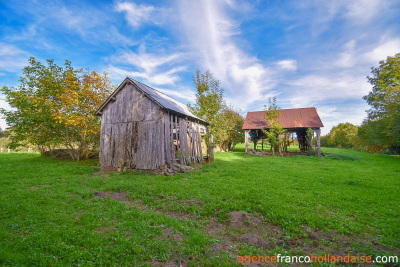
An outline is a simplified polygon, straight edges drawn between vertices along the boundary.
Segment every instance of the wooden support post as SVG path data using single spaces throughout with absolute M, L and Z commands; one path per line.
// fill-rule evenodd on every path
M 321 156 L 321 151 L 320 136 L 320 131 L 321 133 L 320 127 L 317 131 L 317 156 Z
M 255 130 L 255 133 L 256 137 L 254 137 L 254 150 L 257 151 L 257 147 L 258 137 L 258 130 Z
M 263 134 L 261 138 L 262 142 L 262 152 L 263 150 Z
M 245 153 L 249 152 L 248 151 L 249 141 L 249 130 L 245 130 Z
M 281 137 L 280 133 L 278 137 L 279 137 L 279 146 L 278 144 L 279 154 L 283 153 L 282 152 L 281 146 L 282 144 Z
M 208 150 L 209 156 L 209 162 L 212 162 L 214 159 L 213 144 L 214 146 L 213 140 L 213 136 L 210 132 L 210 139 L 209 152 Z

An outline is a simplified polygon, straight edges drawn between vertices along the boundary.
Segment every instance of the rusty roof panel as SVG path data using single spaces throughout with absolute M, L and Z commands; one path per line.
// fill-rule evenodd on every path
M 286 129 L 297 128 L 318 128 L 323 127 L 322 122 L 314 106 L 309 108 L 283 109 L 279 111 L 280 115 L 278 119 L 279 123 Z M 250 130 L 253 129 L 269 128 L 269 122 L 265 121 L 266 115 L 266 111 L 258 111 L 254 112 L 248 112 L 242 129 Z

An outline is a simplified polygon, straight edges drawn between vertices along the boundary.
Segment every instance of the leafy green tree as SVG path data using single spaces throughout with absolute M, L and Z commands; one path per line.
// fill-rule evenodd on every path
M 371 76 L 367 77 L 373 87 L 371 92 L 367 95 L 363 97 L 371 107 L 371 108 L 368 112 L 369 119 L 378 119 L 384 117 L 389 117 L 395 114 L 400 114 L 400 52 L 393 57 L 387 57 L 388 60 L 380 61 L 380 66 L 376 68 L 372 66 Z
M 221 142 L 221 147 L 225 150 L 232 150 L 236 144 L 244 142 L 244 131 L 242 127 L 244 123 L 244 119 L 239 112 L 232 107 L 225 107 L 222 112 L 221 117 L 222 131 L 220 135 Z
M 209 128 L 210 134 L 212 134 L 214 139 L 212 143 L 207 134 L 206 137 L 206 143 L 208 147 L 214 146 L 214 143 L 218 144 L 222 144 L 224 132 L 223 128 L 222 117 L 222 112 L 225 105 L 223 98 L 223 90 L 220 85 L 220 81 L 215 79 L 212 73 L 208 69 L 204 74 L 199 70 L 197 70 L 195 75 L 192 78 L 194 84 L 196 88 L 196 102 L 194 106 L 188 105 L 195 115 L 205 119 L 206 121 L 210 123 Z
M 372 67 L 371 75 L 367 77 L 373 87 L 371 92 L 367 95 L 363 97 L 372 108 L 368 111 L 368 119 L 363 123 L 362 130 L 360 134 L 361 142 L 366 145 L 384 148 L 389 148 L 393 151 L 397 151 L 400 150 L 400 52 L 393 57 L 388 56 L 386 60 L 380 61 L 380 64 L 378 68 Z M 370 138 L 367 133 L 371 134 Z M 374 140 L 370 139 L 374 136 Z
M 208 69 L 204 74 L 198 69 L 192 79 L 196 89 L 196 102 L 194 106 L 188 105 L 192 112 L 196 115 L 204 119 L 210 123 L 209 130 L 213 137 L 213 143 L 212 145 L 207 135 L 206 140 L 207 146 L 215 146 L 215 144 L 226 150 L 230 150 L 238 143 L 244 141 L 244 132 L 242 128 L 245 119 L 231 106 L 227 106 L 222 96 L 224 92 L 220 85 L 220 81 L 215 79 L 212 74 Z
M 5 86 L 0 91 L 6 96 L 7 101 L 13 109 L 11 111 L 1 110 L 12 132 L 11 141 L 11 146 L 16 147 L 25 143 L 36 145 L 42 153 L 60 145 L 66 146 L 72 158 L 79 160 L 86 157 L 97 149 L 99 141 L 100 123 L 99 119 L 92 114 L 113 90 L 106 73 L 102 76 L 95 72 L 87 73 L 80 69 L 74 69 L 67 60 L 64 67 L 57 66 L 53 60 L 47 60 L 47 66 L 31 57 L 28 66 L 23 69 L 23 76 L 19 79 L 20 86 L 9 88 Z
M 204 117 L 211 125 L 211 129 L 218 128 L 220 120 L 221 111 L 225 105 L 223 98 L 224 89 L 220 87 L 220 80 L 216 80 L 210 70 L 208 70 L 204 73 L 197 69 L 196 74 L 192 79 L 197 91 L 196 96 L 196 102 L 194 107 L 192 107 L 197 116 Z
M 265 119 L 268 123 L 270 128 L 266 129 L 261 129 L 262 131 L 266 136 L 268 140 L 271 145 L 271 148 L 274 155 L 275 155 L 275 150 L 277 146 L 279 150 L 279 153 L 281 153 L 281 149 L 282 141 L 279 137 L 287 132 L 282 126 L 279 122 L 278 120 L 280 113 L 280 108 L 277 106 L 276 101 L 276 97 L 272 97 L 274 98 L 269 98 L 269 103 L 265 106 L 266 110 L 266 115 Z
M 330 146 L 334 147 L 347 148 L 356 148 L 360 146 L 360 144 L 358 136 L 358 131 L 359 127 L 354 125 L 350 123 L 340 123 L 340 124 L 332 128 L 332 129 L 328 135 L 327 145 Z
M 400 115 L 391 117 L 385 117 L 378 120 L 370 120 L 366 119 L 360 127 L 358 133 L 358 135 L 361 145 L 367 152 L 378 153 L 386 149 L 390 153 L 396 154 L 400 154 L 400 146 L 392 145 L 397 140 L 389 140 L 396 136 L 396 134 L 393 134 L 393 131 L 398 131 L 397 136 L 400 132 L 399 128 L 392 127 L 388 127 L 388 125 L 396 125 L 392 121 L 392 119 L 396 119 L 400 120 Z

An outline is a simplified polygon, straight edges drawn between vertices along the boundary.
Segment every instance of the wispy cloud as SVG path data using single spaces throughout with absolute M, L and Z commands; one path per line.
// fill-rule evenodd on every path
M 271 95 L 271 90 L 274 84 L 271 74 L 271 70 L 256 57 L 248 54 L 237 45 L 234 40 L 234 36 L 240 34 L 239 24 L 229 17 L 226 10 L 234 6 L 233 1 L 185 1 L 183 0 L 178 2 L 179 16 L 185 40 L 188 46 L 190 52 L 203 69 L 210 69 L 218 79 L 222 81 L 223 86 L 227 93 L 229 101 L 239 107 L 244 108 L 257 100 L 266 98 Z M 188 10 L 196 10 L 196 12 L 188 12 Z
M 400 53 L 400 38 L 389 38 L 385 37 L 374 47 L 369 51 L 365 52 L 363 55 L 365 59 L 368 63 L 375 63 L 375 65 L 377 65 L 379 61 L 383 60 L 387 58 L 387 56 L 393 56 L 397 53 Z
M 171 85 L 176 83 L 180 78 L 179 73 L 186 70 L 186 67 L 181 63 L 185 58 L 184 54 L 179 52 L 165 55 L 147 53 L 145 48 L 141 46 L 138 52 L 127 51 L 115 56 L 111 59 L 114 64 L 124 65 L 127 67 L 118 67 L 111 65 L 106 71 L 119 77 L 128 76 L 142 78 L 151 83 L 157 85 Z
M 50 40 L 55 41 L 48 36 L 55 32 L 62 32 L 62 36 L 73 35 L 78 35 L 87 43 L 97 44 L 100 43 L 108 43 L 120 46 L 136 44 L 136 41 L 127 36 L 121 34 L 116 26 L 116 22 L 109 10 L 105 10 L 100 8 L 88 7 L 83 2 L 76 5 L 69 5 L 56 1 L 48 3 L 37 1 L 31 2 L 27 1 L 22 4 L 13 6 L 18 6 L 19 12 L 24 12 L 24 16 L 29 16 L 29 24 L 23 29 L 11 35 L 6 37 L 8 41 L 32 41 L 33 44 L 39 43 L 50 49 L 54 49 L 58 47 L 49 43 Z
M 141 25 L 149 23 L 156 24 L 161 24 L 164 18 L 164 9 L 158 8 L 157 9 L 151 5 L 142 5 L 136 4 L 132 2 L 120 2 L 115 5 L 115 10 L 119 12 L 125 12 L 125 17 L 128 22 L 133 28 L 137 28 Z
M 293 71 L 297 70 L 297 62 L 298 61 L 290 59 L 292 60 L 282 60 L 277 62 L 276 64 L 280 69 Z
M 290 101 L 292 106 L 296 107 L 317 105 L 327 101 L 334 101 L 338 103 L 345 100 L 359 99 L 370 90 L 370 86 L 367 81 L 365 76 L 356 75 L 353 73 L 343 72 L 332 75 L 328 73 L 314 74 L 307 75 L 303 77 L 289 81 L 288 84 L 292 89 L 290 93 Z
M 186 102 L 195 103 L 196 98 L 195 93 L 192 88 L 187 87 L 183 86 L 179 86 L 172 89 L 154 88 L 156 89 L 167 95 L 175 98 L 180 99 L 186 100 Z
M 19 71 L 24 66 L 27 64 L 27 60 L 29 57 L 29 53 L 20 49 L 16 46 L 3 43 L 0 42 L 0 71 L 6 72 L 10 72 Z
M 365 23 L 369 21 L 379 14 L 381 14 L 382 10 L 388 8 L 390 1 L 384 0 L 354 0 L 352 1 L 344 1 L 343 4 L 346 10 L 345 16 L 350 19 L 355 23 L 359 24 L 360 23 Z

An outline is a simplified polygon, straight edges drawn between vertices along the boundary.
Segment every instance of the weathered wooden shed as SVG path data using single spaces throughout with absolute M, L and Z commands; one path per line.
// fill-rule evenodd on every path
M 103 170 L 120 170 L 129 169 L 152 170 L 174 168 L 176 163 L 185 165 L 203 162 L 203 157 L 207 152 L 202 136 L 208 132 L 208 123 L 192 114 L 186 105 L 150 87 L 131 78 L 127 77 L 94 114 L 101 116 L 100 165 Z

